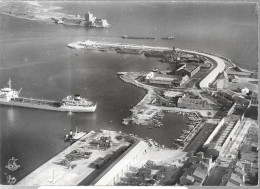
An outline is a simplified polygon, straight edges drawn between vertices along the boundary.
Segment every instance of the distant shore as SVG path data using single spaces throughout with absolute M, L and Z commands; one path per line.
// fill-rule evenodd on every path
M 57 12 L 53 12 L 53 10 L 63 9 L 60 7 L 47 7 L 39 4 L 39 2 L 31 2 L 25 1 L 23 2 L 4 2 L 8 4 L 5 4 L 0 7 L 0 13 L 6 15 L 22 19 L 30 20 L 35 21 L 52 22 L 51 17 L 55 16 L 59 18 L 66 16 L 66 14 L 61 13 Z M 11 5 L 15 7 L 12 9 L 7 7 Z

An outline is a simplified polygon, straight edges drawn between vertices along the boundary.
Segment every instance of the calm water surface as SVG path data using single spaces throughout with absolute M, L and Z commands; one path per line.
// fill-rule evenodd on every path
M 57 11 L 69 14 L 84 14 L 88 9 L 98 17 L 106 18 L 112 26 L 107 29 L 94 29 L 48 24 L 36 21 L 31 21 L 0 15 L 0 87 L 5 86 L 7 81 L 11 77 L 13 88 L 18 89 L 22 88 L 21 96 L 59 100 L 70 94 L 78 93 L 99 104 L 95 113 L 69 115 L 65 113 L 4 106 L 0 106 L 1 154 L 0 158 L 2 179 L 1 183 L 5 183 L 4 177 L 7 171 L 4 167 L 10 157 L 14 156 L 19 159 L 17 163 L 22 166 L 13 175 L 21 179 L 69 145 L 63 142 L 64 135 L 71 129 L 90 130 L 109 129 L 136 134 L 142 137 L 154 138 L 158 143 L 170 146 L 174 138 L 179 136 L 182 129 L 186 127 L 184 118 L 176 116 L 166 115 L 163 121 L 164 125 L 159 129 L 150 129 L 138 126 L 123 126 L 120 120 L 131 115 L 129 109 L 140 101 L 145 94 L 144 90 L 123 82 L 119 79 L 116 73 L 120 71 L 148 71 L 152 68 L 166 69 L 168 65 L 159 63 L 155 58 L 146 58 L 142 55 L 125 55 L 112 52 L 104 52 L 68 49 L 66 43 L 78 40 L 94 40 L 142 44 L 171 47 L 173 43 L 169 40 L 160 40 L 159 38 L 171 35 L 175 35 L 174 46 L 181 48 L 195 49 L 220 54 L 230 58 L 239 65 L 245 68 L 257 68 L 257 18 L 255 8 L 251 3 L 246 6 L 230 4 L 209 4 L 173 3 L 81 3 L 46 3 L 46 5 L 59 6 L 64 8 Z M 155 40 L 127 40 L 119 37 L 124 34 L 135 36 L 152 36 L 159 37 Z

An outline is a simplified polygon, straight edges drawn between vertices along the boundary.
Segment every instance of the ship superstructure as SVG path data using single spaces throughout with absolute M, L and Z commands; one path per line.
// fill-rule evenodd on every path
M 0 104 L 24 107 L 41 109 L 48 110 L 60 111 L 75 112 L 93 112 L 97 109 L 96 108 L 97 105 L 90 101 L 84 98 L 81 98 L 79 94 L 74 96 L 76 97 L 68 96 L 61 101 L 62 102 L 56 101 L 54 101 L 38 99 L 19 97 L 19 95 L 21 91 L 17 91 L 11 88 L 11 80 L 9 79 L 8 83 L 8 87 L 2 88 L 0 91 Z
M 8 86 L 9 87 L 7 87 L 0 89 L 0 99 L 3 100 L 1 99 L 8 101 L 9 101 L 13 98 L 17 98 L 18 97 L 21 90 L 20 91 L 16 91 L 11 88 L 11 80 L 9 79 L 8 83 L 7 81 Z

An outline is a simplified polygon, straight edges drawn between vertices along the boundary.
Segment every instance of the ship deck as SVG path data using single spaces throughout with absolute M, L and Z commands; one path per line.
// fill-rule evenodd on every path
M 59 107 L 63 104 L 60 102 L 56 101 L 52 101 L 41 99 L 25 98 L 20 97 L 18 98 L 13 98 L 10 100 L 14 102 L 27 103 L 41 105 L 48 105 L 54 107 Z

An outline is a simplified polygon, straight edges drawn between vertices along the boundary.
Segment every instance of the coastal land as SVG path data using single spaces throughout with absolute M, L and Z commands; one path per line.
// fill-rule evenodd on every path
M 129 186 L 187 185 L 204 186 L 216 185 L 227 186 L 254 186 L 258 184 L 258 72 L 240 68 L 228 58 L 208 52 L 175 48 L 95 41 L 86 40 L 69 43 L 67 47 L 84 51 L 96 50 L 105 53 L 121 54 L 121 56 L 128 54 L 155 59 L 170 66 L 165 70 L 154 67 L 150 71 L 128 72 L 117 72 L 118 78 L 114 75 L 117 79 L 146 91 L 146 93 L 138 103 L 130 109 L 131 115 L 119 121 L 119 126 L 130 128 L 136 127 L 143 129 L 148 132 L 152 130 L 158 133 L 164 129 L 163 119 L 168 116 L 177 116 L 183 118 L 183 123 L 171 122 L 173 128 L 181 127 L 181 134 L 177 136 L 171 136 L 171 145 L 167 146 L 158 144 L 156 140 L 131 134 L 126 134 L 120 131 L 104 130 L 87 132 L 80 138 L 73 142 L 62 151 L 58 150 L 56 155 L 16 183 L 16 176 L 10 169 L 5 173 L 7 184 L 14 184 L 22 186 L 59 185 L 86 185 L 105 186 L 110 185 Z M 35 2 L 5 2 L 0 2 L 0 13 L 22 19 L 42 21 L 48 23 L 92 27 L 109 27 L 108 23 L 102 19 L 97 19 L 87 12 L 84 18 L 78 15 L 68 15 L 56 12 L 60 7 L 48 7 Z M 152 37 L 129 36 L 123 35 L 122 38 L 131 39 L 156 39 Z M 5 168 L 21 167 L 20 165 L 12 164 L 11 158 Z M 173 36 L 160 39 L 174 39 Z M 60 129 L 55 137 L 61 135 Z M 112 119 L 108 124 L 115 124 Z M 107 119 L 104 125 L 108 128 Z M 9 117 L 14 116 L 8 111 Z M 70 122 L 70 126 L 77 126 Z
M 37 2 L 25 1 L 13 1 L 9 2 L 7 1 L 3 1 L 5 2 L 0 2 L 0 13 L 15 17 L 29 20 L 33 20 L 42 21 L 46 23 L 50 23 L 61 24 L 71 26 L 79 26 L 90 27 L 105 28 L 109 27 L 107 20 L 94 17 L 93 14 L 87 13 L 88 14 L 88 18 L 84 18 L 79 15 L 70 15 L 62 13 L 56 12 L 58 10 L 63 8 L 55 6 L 49 5 L 50 6 L 43 5 Z
M 255 72 L 239 68 L 227 58 L 209 53 L 162 47 L 143 46 L 130 44 L 111 43 L 90 41 L 89 40 L 70 43 L 66 46 L 76 49 L 106 49 L 106 51 L 116 51 L 123 48 L 124 53 L 128 53 L 140 55 L 144 53 L 156 57 L 172 66 L 171 70 L 159 70 L 155 68 L 149 72 L 118 72 L 119 77 L 125 82 L 146 90 L 147 93 L 139 103 L 131 109 L 132 115 L 128 118 L 123 119 L 122 124 L 127 125 L 138 125 L 147 127 L 149 129 L 158 129 L 164 126 L 160 121 L 166 113 L 170 113 L 187 117 L 188 130 L 183 130 L 183 134 L 178 139 L 174 139 L 173 145 L 174 151 L 187 152 L 182 161 L 182 169 L 179 173 L 181 176 L 179 181 L 172 184 L 189 185 L 201 185 L 210 181 L 216 175 L 208 173 L 211 171 L 219 171 L 223 165 L 229 167 L 225 171 L 229 170 L 229 173 L 225 174 L 226 179 L 222 178 L 222 185 L 230 185 L 233 176 L 240 178 L 239 184 L 251 183 L 253 172 L 255 176 L 255 170 L 251 169 L 244 173 L 248 180 L 246 181 L 237 176 L 238 170 L 231 169 L 229 166 L 241 163 L 240 151 L 241 145 L 245 139 L 250 125 L 256 125 L 257 119 L 256 113 L 253 118 L 249 118 L 250 112 L 256 108 L 258 102 L 253 99 L 257 96 L 258 84 Z M 190 158 L 197 158 L 208 163 L 208 168 L 202 172 L 204 176 L 195 182 L 189 180 L 188 176 L 191 175 L 195 178 L 195 174 L 190 162 Z M 180 78 L 178 74 L 180 70 L 184 69 L 193 72 L 194 64 L 197 69 L 196 73 L 190 76 L 184 82 L 180 81 L 176 83 L 175 78 Z M 126 185 L 135 181 L 123 179 L 119 181 L 118 185 Z M 150 165 L 142 164 L 142 168 L 153 167 L 153 163 L 147 163 Z M 243 81 L 243 84 L 239 83 L 238 81 Z M 183 61 L 178 61 L 181 57 Z M 200 166 L 199 162 L 195 166 Z M 242 163 L 244 167 L 246 163 Z
M 87 40 L 70 43 L 66 46 L 74 49 L 99 50 L 103 52 L 114 51 L 118 53 L 126 53 L 149 56 L 154 56 L 170 65 L 169 70 L 159 70 L 155 68 L 148 72 L 118 72 L 119 78 L 123 81 L 148 91 L 139 103 L 131 109 L 131 116 L 122 120 L 122 124 L 128 127 L 137 126 L 160 130 L 164 126 L 161 121 L 166 114 L 170 114 L 185 117 L 187 128 L 183 129 L 180 137 L 172 139 L 172 146 L 166 147 L 147 137 L 143 138 L 130 134 L 107 130 L 102 130 L 98 132 L 91 131 L 18 182 L 17 185 L 143 185 L 147 186 L 160 185 L 201 185 L 212 182 L 213 178 L 222 170 L 221 174 L 226 176 L 222 180 L 222 185 L 230 185 L 229 180 L 233 178 L 234 174 L 238 175 L 238 171 L 230 165 L 237 164 L 245 164 L 246 160 L 254 163 L 258 163 L 256 159 L 248 154 L 250 144 L 256 144 L 257 137 L 253 133 L 257 124 L 257 116 L 250 112 L 256 112 L 255 92 L 245 86 L 241 89 L 231 90 L 226 86 L 234 84 L 239 80 L 247 82 L 256 80 L 250 71 L 241 70 L 234 66 L 231 71 L 230 64 L 222 58 L 207 53 L 164 47 L 142 46 L 129 44 L 96 42 Z M 254 167 L 245 173 L 248 183 L 253 184 L 256 172 Z M 240 76 L 245 74 L 251 77 L 245 78 Z M 200 171 L 200 178 L 195 177 Z M 251 83 L 256 89 L 258 85 Z M 249 133 L 253 137 L 246 137 Z M 245 140 L 247 145 L 242 145 Z M 241 179 L 241 184 L 246 183 Z

